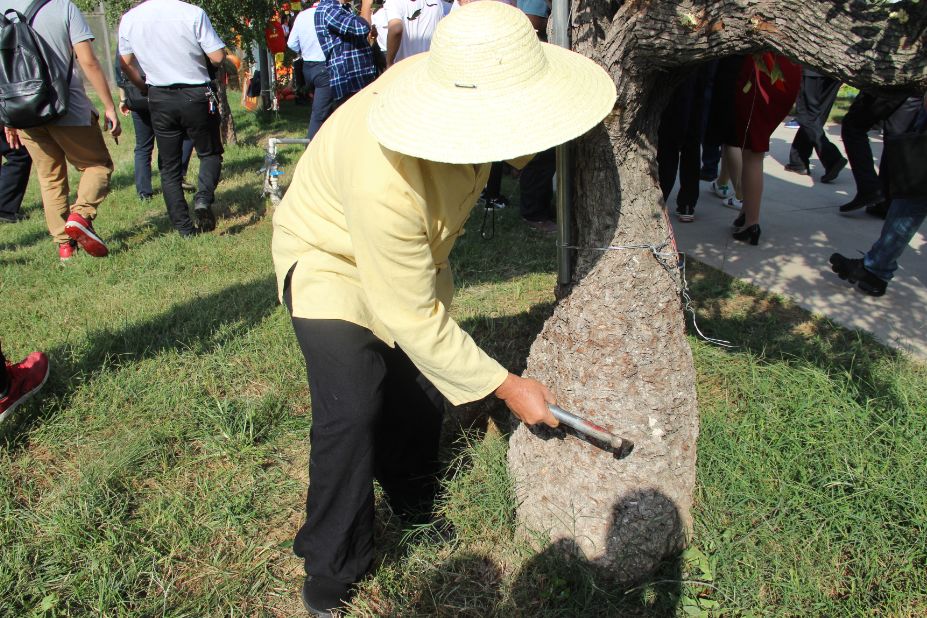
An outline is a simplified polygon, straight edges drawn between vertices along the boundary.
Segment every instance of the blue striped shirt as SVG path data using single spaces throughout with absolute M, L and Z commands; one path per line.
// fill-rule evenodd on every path
M 370 29 L 369 24 L 337 0 L 320 0 L 315 15 L 315 28 L 329 68 L 330 80 L 335 100 L 339 101 L 360 90 L 373 81 L 377 75 L 372 48 L 366 39 Z

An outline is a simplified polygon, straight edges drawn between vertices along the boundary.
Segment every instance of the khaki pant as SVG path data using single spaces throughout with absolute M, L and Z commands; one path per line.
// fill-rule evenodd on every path
M 47 226 L 56 244 L 67 242 L 69 238 L 65 232 L 65 224 L 70 213 L 75 212 L 91 221 L 95 216 L 97 207 L 108 194 L 110 177 L 114 168 L 95 114 L 91 126 L 64 126 L 50 125 L 22 130 L 19 137 L 33 159 L 33 168 L 36 172 L 39 180 Z M 67 161 L 82 173 L 75 203 L 69 205 L 70 192 L 68 178 Z

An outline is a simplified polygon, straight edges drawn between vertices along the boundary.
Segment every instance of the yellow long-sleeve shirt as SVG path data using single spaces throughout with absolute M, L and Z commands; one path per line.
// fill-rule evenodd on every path
M 382 147 L 367 128 L 367 113 L 380 88 L 402 69 L 401 62 L 341 106 L 324 124 L 298 163 L 292 183 L 274 215 L 272 252 L 281 300 L 286 273 L 296 264 L 291 280 L 293 314 L 296 318 L 345 320 L 370 329 L 375 336 L 392 346 L 397 344 L 453 405 L 484 398 L 506 379 L 508 371 L 481 350 L 447 313 L 454 291 L 448 256 L 488 178 L 490 164 L 471 165 L 445 164 L 410 157 Z M 410 131 L 418 113 L 440 113 L 440 110 L 409 110 Z

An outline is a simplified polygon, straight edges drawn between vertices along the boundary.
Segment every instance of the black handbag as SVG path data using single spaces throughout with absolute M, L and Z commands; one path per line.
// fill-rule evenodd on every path
M 885 137 L 883 148 L 882 164 L 887 172 L 890 193 L 893 198 L 918 198 L 927 197 L 927 132 L 917 132 Z

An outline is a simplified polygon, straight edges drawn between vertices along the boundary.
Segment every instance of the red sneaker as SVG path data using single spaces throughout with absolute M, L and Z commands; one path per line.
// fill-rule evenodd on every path
M 68 261 L 74 257 L 77 250 L 77 246 L 74 240 L 59 244 L 59 257 L 62 262 Z
M 102 240 L 95 233 L 91 222 L 82 216 L 76 213 L 71 213 L 69 216 L 65 226 L 65 231 L 69 237 L 73 239 L 89 254 L 95 257 L 104 257 L 108 255 L 108 249 Z
M 0 398 L 0 422 L 4 421 L 17 407 L 35 394 L 45 384 L 50 370 L 48 357 L 43 352 L 33 352 L 21 362 L 17 364 L 6 363 L 6 371 L 10 381 L 8 391 L 5 397 Z

